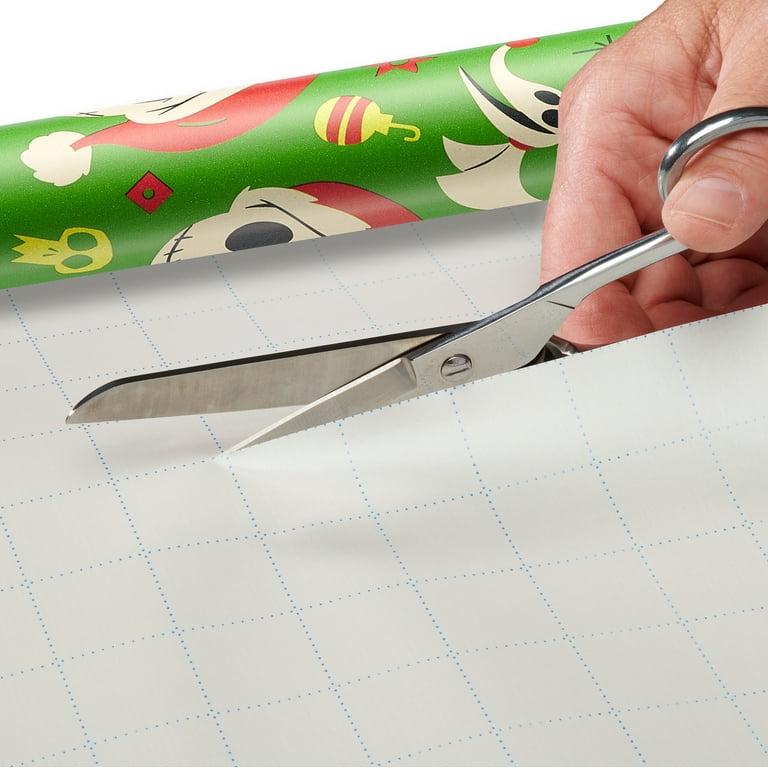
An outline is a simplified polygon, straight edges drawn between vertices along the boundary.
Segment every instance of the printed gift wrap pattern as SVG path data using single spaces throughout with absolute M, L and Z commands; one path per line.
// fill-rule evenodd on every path
M 168 98 L 0 128 L 0 192 L 4 214 L 0 222 L 0 288 L 91 273 L 223 253 L 528 202 L 548 196 L 554 167 L 558 130 L 558 104 L 564 83 L 595 53 L 630 28 L 629 24 L 380 64 L 240 88 Z

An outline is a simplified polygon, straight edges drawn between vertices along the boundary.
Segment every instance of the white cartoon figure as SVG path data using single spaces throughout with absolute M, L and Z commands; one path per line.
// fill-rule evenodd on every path
M 464 70 L 460 68 L 460 75 L 472 98 L 488 120 L 509 139 L 505 143 L 490 145 L 473 145 L 461 143 L 444 137 L 443 142 L 447 156 L 460 173 L 437 177 L 437 181 L 446 195 L 454 201 L 469 208 L 487 210 L 537 200 L 523 188 L 520 178 L 520 170 L 524 155 L 530 149 L 555 146 L 558 141 L 558 108 L 561 92 L 553 88 L 524 80 L 511 73 L 505 65 L 505 56 L 510 47 L 506 45 L 496 49 L 490 60 L 490 71 L 495 84 L 510 104 L 505 103 L 486 91 Z
M 21 161 L 34 171 L 34 178 L 58 186 L 70 185 L 91 171 L 93 148 L 104 145 L 129 147 L 157 152 L 183 152 L 204 149 L 233 139 L 259 126 L 276 115 L 303 91 L 315 76 L 308 76 L 258 85 L 179 96 L 84 113 L 82 117 L 116 116 L 125 117 L 124 121 L 88 134 L 71 131 L 58 131 L 33 139 L 20 157 Z
M 374 227 L 418 221 L 418 217 L 406 208 L 376 193 L 348 184 L 333 182 L 317 182 L 290 188 L 247 188 L 238 194 L 227 212 L 194 222 L 171 238 L 156 255 L 152 263 L 168 262 L 308 239 L 363 230 Z

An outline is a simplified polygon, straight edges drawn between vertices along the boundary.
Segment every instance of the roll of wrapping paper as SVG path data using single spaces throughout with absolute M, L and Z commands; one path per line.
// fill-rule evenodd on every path
M 166 98 L 0 128 L 0 288 L 254 248 L 479 210 L 493 209 L 546 198 L 553 178 L 558 132 L 558 104 L 563 86 L 587 60 L 632 26 L 627 24 L 396 61 L 233 89 Z

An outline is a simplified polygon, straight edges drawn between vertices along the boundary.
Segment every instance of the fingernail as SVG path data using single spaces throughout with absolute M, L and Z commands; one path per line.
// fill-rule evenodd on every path
M 732 183 L 723 179 L 712 177 L 696 180 L 681 196 L 674 206 L 674 212 L 711 222 L 730 228 L 739 219 L 744 207 L 744 197 L 741 189 Z

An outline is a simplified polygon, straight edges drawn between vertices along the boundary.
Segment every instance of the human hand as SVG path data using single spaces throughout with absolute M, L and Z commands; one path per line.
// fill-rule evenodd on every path
M 768 301 L 768 131 L 756 130 L 730 135 L 691 160 L 663 207 L 656 188 L 657 165 L 670 142 L 701 119 L 736 107 L 768 105 L 768 53 L 764 52 L 768 28 L 768 5 L 762 0 L 667 0 L 658 10 L 594 58 L 566 87 L 560 107 L 560 139 L 557 168 L 544 226 L 542 276 L 545 281 L 662 226 L 692 250 L 664 260 L 596 291 L 578 306 L 558 333 L 579 347 L 596 346 Z

